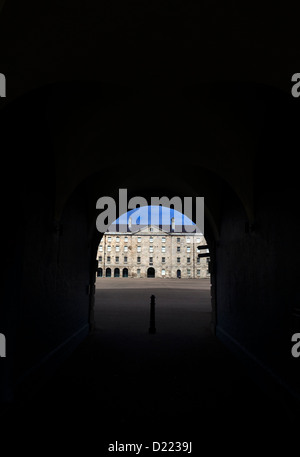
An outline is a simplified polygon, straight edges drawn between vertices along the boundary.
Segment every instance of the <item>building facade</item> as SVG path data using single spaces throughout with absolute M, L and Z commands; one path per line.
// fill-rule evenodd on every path
M 108 232 L 104 234 L 99 246 L 97 256 L 98 264 L 97 277 L 123 277 L 144 278 L 148 277 L 165 278 L 205 278 L 209 277 L 209 256 L 208 249 L 198 249 L 198 246 L 206 246 L 206 242 L 204 236 L 198 233 L 187 233 L 171 231 L 166 231 L 159 227 L 154 225 L 150 225 L 133 231 L 115 232 Z M 208 257 L 198 257 L 200 253 Z

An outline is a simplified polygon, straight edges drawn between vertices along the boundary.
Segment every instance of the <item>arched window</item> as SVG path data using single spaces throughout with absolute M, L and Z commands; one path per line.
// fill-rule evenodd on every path
M 119 268 L 115 268 L 114 271 L 114 277 L 120 277 L 120 272 Z
M 124 277 L 128 277 L 128 270 L 129 269 L 125 268 L 123 270 L 122 276 Z
M 102 268 L 98 268 L 97 272 L 97 276 L 100 277 L 104 276 L 103 275 L 103 269 Z
M 111 277 L 111 269 L 110 268 L 106 268 L 106 277 Z

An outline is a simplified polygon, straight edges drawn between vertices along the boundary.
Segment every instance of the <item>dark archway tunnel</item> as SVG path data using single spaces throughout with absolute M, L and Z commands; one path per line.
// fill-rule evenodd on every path
M 299 144 L 296 136 L 299 114 L 292 100 L 279 90 L 262 85 L 230 83 L 224 84 L 222 93 L 217 95 L 209 84 L 178 87 L 175 95 L 162 86 L 154 89 L 113 85 L 71 84 L 64 83 L 43 87 L 10 103 L 1 112 L 3 172 L 7 179 L 2 190 L 5 217 L 2 284 L 1 330 L 6 336 L 8 343 L 1 389 L 3 400 L 11 400 L 30 379 L 52 373 L 93 330 L 94 290 L 96 271 L 96 252 L 101 236 L 95 228 L 97 198 L 106 194 L 117 198 L 119 188 L 128 188 L 128 196 L 205 196 L 205 235 L 211 252 L 212 294 L 212 330 L 216 337 L 245 361 L 248 368 L 261 385 L 273 392 L 278 402 L 293 411 L 299 399 L 299 372 L 296 360 L 291 357 L 291 335 L 299 330 L 299 320 L 295 311 L 299 302 L 299 290 L 296 277 L 299 270 L 298 211 L 297 191 L 298 173 L 295 163 L 295 145 Z M 76 100 L 72 97 L 76 87 Z

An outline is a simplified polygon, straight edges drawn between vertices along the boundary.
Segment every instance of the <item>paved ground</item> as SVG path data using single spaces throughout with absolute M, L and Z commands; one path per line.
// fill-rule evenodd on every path
M 75 352 L 64 365 L 42 389 L 30 400 L 22 402 L 7 416 L 7 426 L 12 430 L 17 430 L 23 448 L 35 449 L 35 435 L 43 442 L 43 447 L 36 450 L 50 449 L 54 452 L 67 450 L 69 455 L 78 445 L 84 445 L 85 452 L 92 452 L 98 455 L 119 455 L 107 452 L 109 443 L 143 443 L 148 446 L 152 441 L 193 441 L 193 455 L 198 457 L 209 451 L 242 455 L 246 451 L 271 453 L 283 446 L 287 456 L 293 435 L 291 419 L 278 403 L 273 401 L 253 383 L 244 369 L 210 332 L 210 313 L 209 280 L 137 280 L 110 278 L 97 280 L 95 316 L 96 320 L 96 330 Z M 148 334 L 150 294 L 156 295 L 156 317 L 157 335 Z M 144 450 L 141 455 L 165 455 Z
M 131 278 L 97 278 L 96 282 L 96 286 L 97 290 L 110 289 L 156 289 L 175 289 L 198 290 L 210 290 L 210 280 L 206 278 L 196 279 L 183 279 L 144 278 L 137 279 Z
M 147 332 L 149 327 L 150 305 L 150 296 L 155 295 L 156 324 L 157 330 L 156 340 L 163 338 L 168 334 L 179 340 L 187 335 L 196 337 L 204 328 L 209 329 L 211 317 L 210 290 L 210 284 L 208 279 L 196 280 L 156 279 L 102 278 L 97 280 L 96 287 L 97 291 L 95 312 L 96 326 L 106 334 L 110 333 L 115 336 L 125 333 L 127 338 L 132 338 L 136 335 L 143 335 L 143 343 L 147 341 Z

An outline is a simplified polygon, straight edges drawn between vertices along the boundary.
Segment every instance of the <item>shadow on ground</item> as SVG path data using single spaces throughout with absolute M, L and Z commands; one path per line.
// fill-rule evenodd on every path
M 142 443 L 146 445 L 154 441 L 193 441 L 193 455 L 201 455 L 206 446 L 213 451 L 228 451 L 242 454 L 246 449 L 271 451 L 282 446 L 287 450 L 293 439 L 293 420 L 285 409 L 252 381 L 245 369 L 234 357 L 212 334 L 210 329 L 211 313 L 208 280 L 200 282 L 191 289 L 168 282 L 155 286 L 155 282 L 138 287 L 133 283 L 126 282 L 126 288 L 98 280 L 97 285 L 95 313 L 96 323 L 95 332 L 87 338 L 53 376 L 29 397 L 17 399 L 15 405 L 7 412 L 5 424 L 8 436 L 16 436 L 11 442 L 12 447 L 21 443 L 34 451 L 37 437 L 44 443 L 45 448 L 73 449 L 83 444 L 87 451 L 94 449 L 101 455 L 114 455 L 107 451 L 109 443 Z M 156 335 L 149 335 L 149 324 L 150 293 L 156 295 Z M 143 450 L 141 455 L 149 455 L 150 451 Z

